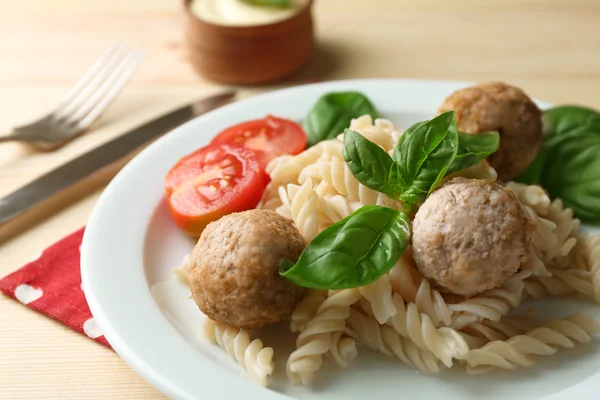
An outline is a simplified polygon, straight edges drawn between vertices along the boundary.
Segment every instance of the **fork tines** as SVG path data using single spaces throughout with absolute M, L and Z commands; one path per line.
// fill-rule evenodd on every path
M 143 57 L 143 52 L 138 48 L 132 48 L 126 44 L 115 43 L 100 57 L 68 93 L 52 114 L 57 121 L 70 125 L 78 131 L 87 129 L 100 115 L 117 96 L 135 73 Z

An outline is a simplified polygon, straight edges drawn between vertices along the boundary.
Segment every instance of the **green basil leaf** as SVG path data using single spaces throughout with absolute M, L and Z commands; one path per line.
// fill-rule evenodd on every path
M 305 249 L 295 265 L 288 260 L 281 261 L 280 270 L 281 275 L 301 286 L 325 290 L 333 290 L 360 287 L 373 282 L 392 268 L 405 250 L 410 238 L 410 224 L 408 216 L 403 212 L 380 206 L 364 206 L 344 219 L 322 231 Z
M 566 206 L 573 209 L 575 216 L 585 222 L 600 225 L 600 207 L 598 202 L 600 191 L 600 180 L 589 182 L 584 182 L 570 186 L 567 188 L 562 190 L 560 197 Z
M 529 184 L 541 184 L 553 198 L 561 198 L 566 206 L 573 209 L 576 217 L 585 222 L 600 223 L 600 157 L 600 113 L 589 108 L 574 106 L 560 106 L 545 111 L 543 116 L 544 124 L 544 142 L 540 153 L 524 174 L 518 177 L 517 181 Z
M 588 133 L 593 133 L 600 134 L 600 113 L 592 109 L 576 106 L 559 106 L 544 111 L 543 115 L 544 137 L 544 142 L 541 150 L 536 159 L 523 174 L 515 179 L 516 181 L 528 184 L 539 184 L 541 181 L 549 164 L 554 161 L 547 156 L 566 138 Z
M 500 137 L 498 132 L 486 132 L 488 133 L 473 134 L 459 133 L 458 138 L 458 147 L 457 154 L 446 174 L 465 169 L 477 164 L 490 155 L 498 150 L 500 142 Z
M 576 216 L 588 222 L 600 223 L 600 134 L 592 132 L 566 136 L 548 151 L 548 162 L 541 179 L 542 186 L 547 189 L 551 196 L 561 198 L 567 207 L 573 208 Z
M 431 120 L 414 125 L 401 136 L 393 155 L 395 162 L 390 172 L 389 182 L 401 193 L 400 199 L 406 203 L 417 204 L 423 201 L 436 187 L 443 178 L 456 157 L 458 149 L 458 130 L 456 124 L 455 111 L 448 111 L 437 116 Z
M 346 164 L 352 173 L 360 183 L 374 190 L 385 194 L 391 198 L 397 199 L 399 194 L 389 183 L 390 170 L 393 163 L 392 158 L 380 147 L 370 141 L 360 134 L 349 129 L 345 129 L 344 138 L 344 148 L 343 153 Z
M 514 180 L 518 182 L 530 185 L 535 184 L 539 184 L 542 177 L 549 152 L 549 147 L 544 143 L 541 148 L 540 152 L 536 158 L 526 171 L 516 178 Z
M 419 127 L 419 126 L 428 122 L 428 120 L 418 122 L 409 127 L 400 137 L 396 146 L 394 149 L 392 156 L 393 160 L 397 161 L 402 159 L 401 150 L 403 141 Z
M 290 0 L 241 0 L 244 2 L 252 5 L 261 6 L 275 7 L 282 8 L 288 8 L 292 6 L 292 1 Z
M 368 114 L 374 119 L 380 117 L 368 98 L 362 94 L 357 92 L 335 92 L 324 95 L 320 98 L 310 111 L 303 125 L 308 137 L 308 144 L 311 146 L 321 141 L 334 138 L 341 133 L 349 126 L 352 119 Z
M 561 106 L 546 110 L 543 114 L 544 135 L 548 138 L 569 135 L 577 135 L 582 133 L 593 132 L 600 134 L 600 113 L 592 109 L 576 106 Z

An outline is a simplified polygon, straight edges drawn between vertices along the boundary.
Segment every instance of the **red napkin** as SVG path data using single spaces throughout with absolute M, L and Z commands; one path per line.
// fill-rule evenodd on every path
M 42 313 L 56 320 L 110 348 L 108 343 L 93 318 L 88 306 L 81 286 L 80 263 L 80 246 L 82 241 L 84 229 L 82 228 L 49 247 L 33 260 L 18 270 L 0 280 L 0 291 L 33 309 Z

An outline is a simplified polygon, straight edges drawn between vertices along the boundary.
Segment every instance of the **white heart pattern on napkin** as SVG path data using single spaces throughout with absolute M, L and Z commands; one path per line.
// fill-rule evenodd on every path
M 24 304 L 28 304 L 41 298 L 43 294 L 43 290 L 39 288 L 35 288 L 29 285 L 25 284 L 20 284 L 22 285 L 17 286 L 14 291 L 16 299 L 20 302 Z

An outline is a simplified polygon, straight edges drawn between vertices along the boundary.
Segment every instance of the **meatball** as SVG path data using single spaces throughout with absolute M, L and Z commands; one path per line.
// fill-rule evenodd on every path
M 304 295 L 305 290 L 279 275 L 279 264 L 284 257 L 296 262 L 305 246 L 304 239 L 292 222 L 269 210 L 250 210 L 244 212 L 229 214 L 209 224 L 203 232 L 191 255 L 191 269 L 189 279 L 192 297 L 202 312 L 212 319 L 232 327 L 250 329 L 257 328 L 278 322 L 290 314 Z
M 515 273 L 530 253 L 531 239 L 535 225 L 525 214 L 518 200 L 511 191 L 491 181 L 470 179 L 459 177 L 451 180 L 432 193 L 417 212 L 413 224 L 413 232 L 412 245 L 415 262 L 421 274 L 449 292 L 465 296 L 470 296 L 499 286 Z
M 489 82 L 480 84 L 472 87 L 456 91 L 446 98 L 439 108 L 439 113 L 451 110 L 456 111 L 458 129 L 462 132 L 472 134 L 494 131 L 498 131 L 500 135 L 500 145 L 498 151 L 488 157 L 488 161 L 496 169 L 500 180 L 508 181 L 522 174 L 536 158 L 541 148 L 543 136 L 541 111 L 521 89 L 499 82 Z

